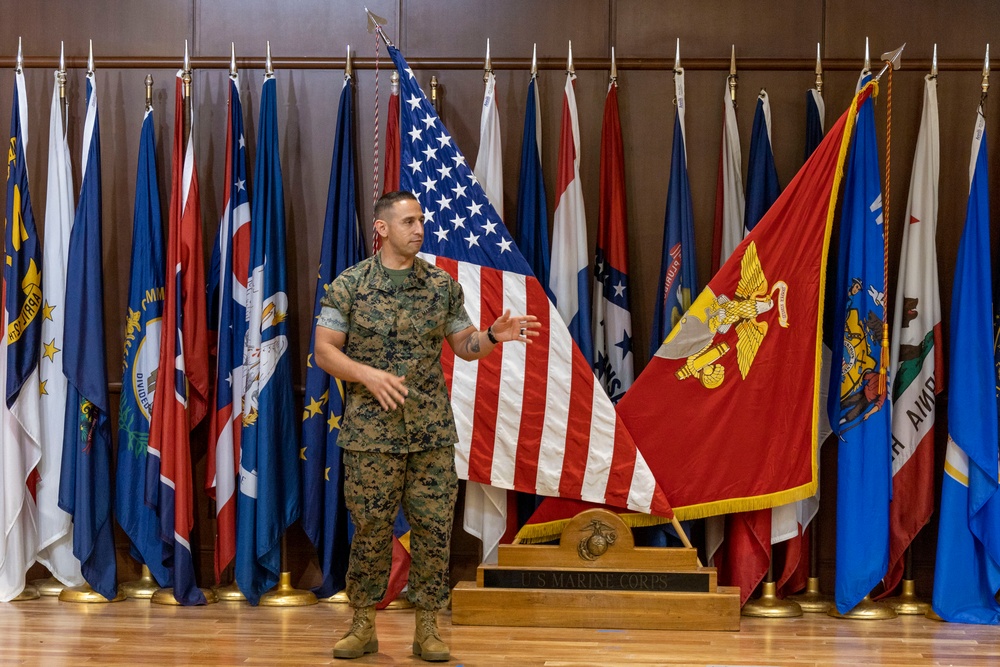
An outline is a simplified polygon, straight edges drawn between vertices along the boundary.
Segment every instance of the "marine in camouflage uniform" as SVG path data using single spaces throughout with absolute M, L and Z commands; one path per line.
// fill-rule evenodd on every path
M 391 565 L 392 526 L 401 500 L 411 531 L 411 562 L 408 599 L 420 608 L 438 610 L 446 607 L 449 599 L 448 567 L 454 506 L 458 494 L 453 445 L 458 439 L 440 360 L 444 337 L 473 326 L 465 310 L 461 286 L 447 273 L 415 257 L 412 270 L 397 286 L 376 255 L 343 272 L 329 287 L 323 299 L 319 326 L 347 333 L 346 355 L 356 361 L 406 378 L 407 396 L 402 405 L 388 412 L 362 383 L 352 382 L 346 385 L 346 405 L 338 443 L 344 448 L 345 500 L 356 526 L 347 576 L 347 591 L 353 607 L 376 605 L 385 596 Z
M 380 253 L 343 272 L 326 290 L 315 334 L 315 361 L 322 369 L 346 382 L 346 406 L 337 443 L 344 447 L 345 499 L 356 526 L 347 575 L 347 592 L 355 612 L 351 630 L 334 646 L 335 658 L 355 658 L 378 650 L 374 605 L 385 596 L 391 565 L 392 524 L 400 502 L 411 527 L 411 562 L 408 597 L 417 607 L 413 653 L 428 661 L 448 660 L 450 654 L 437 629 L 436 613 L 448 604 L 450 540 L 457 489 L 453 447 L 458 440 L 440 359 L 445 338 L 459 358 L 472 362 L 487 356 L 500 341 L 530 342 L 540 325 L 534 316 L 502 314 L 486 331 L 478 331 L 465 312 L 462 288 L 449 274 L 417 257 L 424 237 L 422 209 L 412 193 L 399 191 L 385 195 L 375 205 L 375 229 L 384 242 Z

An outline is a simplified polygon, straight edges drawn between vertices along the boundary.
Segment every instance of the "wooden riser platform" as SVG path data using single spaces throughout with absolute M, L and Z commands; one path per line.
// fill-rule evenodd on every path
M 456 625 L 481 625 L 539 627 L 566 627 L 623 629 L 740 631 L 740 593 L 738 587 L 719 587 L 717 593 L 683 593 L 616 591 L 592 591 L 489 588 L 477 588 L 474 582 L 461 582 L 453 589 L 452 622 Z

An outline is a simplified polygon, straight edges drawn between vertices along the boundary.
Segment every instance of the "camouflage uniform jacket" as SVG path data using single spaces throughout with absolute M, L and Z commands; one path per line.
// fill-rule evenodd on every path
M 318 325 L 347 333 L 345 353 L 355 361 L 401 376 L 409 392 L 402 406 L 386 412 L 362 383 L 346 383 L 346 405 L 338 444 L 348 450 L 400 453 L 422 451 L 454 445 L 458 438 L 440 359 L 444 337 L 473 325 L 465 310 L 462 288 L 449 274 L 418 257 L 414 261 L 413 270 L 398 289 L 393 285 L 377 254 L 346 270 L 331 283 L 321 301 L 323 308 Z

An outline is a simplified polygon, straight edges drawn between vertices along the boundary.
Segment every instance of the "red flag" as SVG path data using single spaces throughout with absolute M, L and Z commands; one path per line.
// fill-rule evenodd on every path
M 393 82 L 392 93 L 389 99 L 386 130 L 386 156 L 383 183 L 383 194 L 400 190 L 400 136 L 399 130 L 400 110 L 399 87 L 398 82 Z M 381 238 L 372 228 L 372 249 L 374 255 L 381 248 Z
M 814 495 L 817 484 L 816 434 L 819 409 L 822 315 L 828 241 L 842 169 L 860 98 L 856 98 L 797 176 L 698 297 L 616 408 L 661 488 L 668 492 L 677 518 L 688 519 L 771 507 Z M 566 518 L 584 505 L 566 506 L 564 500 L 548 499 L 531 522 Z M 558 523 L 549 530 L 534 525 L 529 529 L 537 538 L 543 533 L 558 534 Z
M 205 602 L 195 583 L 189 538 L 194 522 L 190 432 L 207 414 L 209 384 L 204 265 L 198 185 L 191 128 L 186 143 L 183 128 L 182 82 L 179 72 L 176 81 L 175 124 L 167 253 L 167 272 L 160 356 L 149 438 L 152 465 L 159 464 L 159 493 L 147 488 L 147 500 L 152 491 L 161 521 L 161 537 L 173 553 L 174 597 L 186 604 Z

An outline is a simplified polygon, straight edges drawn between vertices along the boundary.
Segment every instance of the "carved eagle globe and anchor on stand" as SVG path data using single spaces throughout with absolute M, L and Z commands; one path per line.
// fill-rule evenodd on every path
M 721 293 L 717 297 L 708 287 L 703 291 L 684 317 L 678 322 L 656 354 L 667 359 L 686 359 L 685 364 L 675 372 L 680 381 L 694 376 L 705 388 L 716 389 L 725 381 L 725 367 L 718 361 L 732 349 L 727 341 L 714 341 L 719 334 L 726 334 L 734 327 L 737 335 L 736 350 L 737 362 L 742 378 L 746 378 L 768 330 L 768 322 L 758 321 L 758 317 L 778 306 L 780 327 L 788 328 L 787 294 L 789 286 L 783 281 L 778 281 L 769 288 L 757 251 L 756 242 L 749 242 L 741 260 L 740 277 L 733 299 Z

